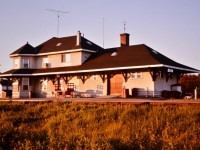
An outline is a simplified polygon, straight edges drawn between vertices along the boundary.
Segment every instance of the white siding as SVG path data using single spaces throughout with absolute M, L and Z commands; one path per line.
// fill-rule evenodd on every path
M 100 76 L 99 77 L 99 74 L 97 78 L 99 79 L 95 80 L 93 79 L 93 75 L 88 79 L 86 80 L 84 84 L 83 84 L 82 80 L 79 79 L 79 85 L 80 83 L 79 90 L 81 92 L 88 92 L 95 93 L 93 94 L 104 96 L 102 95 L 107 95 L 107 79 L 104 84 Z
M 154 81 L 153 83 L 152 78 L 149 72 L 142 72 L 142 78 L 136 78 L 134 79 L 130 78 L 126 81 L 128 82 L 123 81 L 123 88 L 129 89 L 129 94 L 131 95 L 132 93 L 132 89 L 135 88 L 139 89 L 142 93 L 143 90 L 144 92 L 148 89 L 150 91 L 154 91 Z
M 166 81 L 166 77 L 164 75 L 164 78 L 157 77 L 156 81 L 155 82 L 155 91 L 161 91 L 166 90 L 171 91 L 171 85 L 172 85 L 177 83 L 176 78 L 176 77 L 174 74 L 171 80 L 170 78 L 167 83 Z

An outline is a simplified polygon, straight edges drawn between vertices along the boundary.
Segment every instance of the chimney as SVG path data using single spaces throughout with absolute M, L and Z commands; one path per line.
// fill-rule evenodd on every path
M 78 30 L 77 35 L 76 45 L 80 45 L 81 43 L 81 32 L 79 31 Z
M 129 46 L 129 34 L 127 33 L 122 33 L 121 35 L 120 33 L 120 38 L 121 42 L 120 40 L 121 44 L 121 48 L 123 46 Z

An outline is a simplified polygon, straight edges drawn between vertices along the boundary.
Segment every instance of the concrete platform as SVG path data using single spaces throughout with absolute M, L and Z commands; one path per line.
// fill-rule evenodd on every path
M 199 105 L 200 107 L 200 99 L 196 100 L 192 99 L 191 100 L 181 99 L 169 99 L 165 100 L 161 99 L 152 99 L 144 98 L 146 99 L 140 98 L 125 98 L 107 97 L 101 97 L 97 98 L 30 98 L 12 99 L 0 99 L 0 102 L 66 102 L 76 104 L 112 104 L 127 105 L 134 104 L 132 105 L 143 104 L 160 105 L 164 105 L 175 104 L 173 105 L 180 104 L 192 104 Z

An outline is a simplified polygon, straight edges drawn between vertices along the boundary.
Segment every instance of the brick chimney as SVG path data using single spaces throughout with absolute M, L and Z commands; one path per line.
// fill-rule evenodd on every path
M 127 33 L 124 33 L 120 34 L 120 37 L 121 47 L 124 46 L 129 46 L 129 34 Z
M 76 45 L 80 45 L 81 43 L 81 32 L 79 31 L 78 30 L 77 35 Z

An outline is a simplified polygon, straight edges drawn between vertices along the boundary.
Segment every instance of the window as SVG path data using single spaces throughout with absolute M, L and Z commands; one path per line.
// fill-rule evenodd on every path
M 66 62 L 66 56 L 67 55 L 63 54 L 61 56 L 61 60 L 62 64 L 64 62 Z
M 130 73 L 130 77 L 131 79 L 142 78 L 142 72 L 133 72 L 135 73 Z
M 29 78 L 22 78 L 22 90 L 29 90 Z
M 29 68 L 29 59 L 28 58 L 24 58 L 23 61 L 23 68 Z
M 71 55 L 69 54 L 62 54 L 61 57 L 61 62 L 63 63 L 72 61 L 71 60 Z
M 137 78 L 142 78 L 142 72 L 137 72 Z
M 130 73 L 130 78 L 132 79 L 136 78 L 136 74 L 134 73 Z
M 49 66 L 48 61 L 48 57 L 46 56 L 47 57 L 43 57 L 42 64 L 42 68 L 48 68 Z
M 93 75 L 93 80 L 97 81 L 98 79 L 98 75 Z
M 116 52 L 114 52 L 110 55 L 113 56 L 117 56 L 118 53 Z
M 61 43 L 57 43 L 56 47 L 57 46 L 61 46 L 63 44 Z
M 19 59 L 14 59 L 14 69 L 19 68 Z

